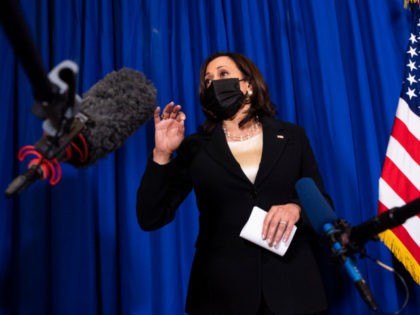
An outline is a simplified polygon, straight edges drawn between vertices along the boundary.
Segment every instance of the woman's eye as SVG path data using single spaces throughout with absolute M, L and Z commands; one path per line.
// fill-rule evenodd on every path
M 225 77 L 229 75 L 229 73 L 225 71 L 223 71 L 220 73 L 220 77 L 222 78 Z

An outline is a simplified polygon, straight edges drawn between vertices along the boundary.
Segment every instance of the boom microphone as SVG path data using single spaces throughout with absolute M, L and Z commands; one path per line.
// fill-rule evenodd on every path
M 87 166 L 120 147 L 125 141 L 139 126 L 147 121 L 153 114 L 156 98 L 156 90 L 151 82 L 142 74 L 133 70 L 124 68 L 107 76 L 88 91 L 81 102 L 75 93 L 77 66 L 71 62 L 65 62 L 59 65 L 47 76 L 43 66 L 41 58 L 31 37 L 31 33 L 18 2 L 14 0 L 0 0 L 0 22 L 31 83 L 33 94 L 36 101 L 32 110 L 35 115 L 45 120 L 43 126 L 47 135 L 43 137 L 33 146 L 21 148 L 18 159 L 22 160 L 29 154 L 33 154 L 37 157 L 31 161 L 26 173 L 18 177 L 10 184 L 5 193 L 9 196 L 21 191 L 37 179 L 50 177 L 50 184 L 56 184 L 61 176 L 61 170 L 58 161 L 64 161 L 77 167 Z
M 95 163 L 98 159 L 103 158 L 123 145 L 127 138 L 131 135 L 152 116 L 156 105 L 156 90 L 152 82 L 146 78 L 144 74 L 128 68 L 123 68 L 108 74 L 105 78 L 98 82 L 87 92 L 83 96 L 80 108 L 80 112 L 76 114 L 67 133 L 63 134 L 59 139 L 49 135 L 44 135 L 35 145 L 31 153 L 36 155 L 37 159 L 32 160 L 26 173 L 16 178 L 9 186 L 5 192 L 8 197 L 21 191 L 37 179 L 44 179 L 52 174 L 52 184 L 58 182 L 60 174 L 56 174 L 54 169 L 58 164 L 56 160 L 63 161 L 77 167 L 84 167 Z M 27 152 L 20 152 L 21 160 L 26 156 Z
M 353 259 L 347 255 L 345 250 L 341 244 L 340 235 L 341 237 L 341 231 L 337 231 L 333 225 L 336 220 L 337 222 L 337 217 L 321 193 L 312 179 L 308 178 L 302 178 L 297 182 L 295 187 L 299 197 L 299 199 L 315 231 L 320 234 L 326 236 L 329 241 L 332 253 L 344 267 L 347 273 L 353 281 L 360 294 L 363 299 L 372 310 L 377 311 L 378 307 L 374 298 L 366 282 L 359 271 Z
M 123 68 L 109 74 L 102 80 L 95 84 L 88 92 L 83 95 L 80 111 L 95 123 L 89 128 L 85 128 L 82 133 L 87 142 L 88 154 L 86 161 L 74 160 L 70 160 L 67 162 L 77 167 L 86 166 L 94 163 L 99 159 L 114 151 L 123 145 L 126 140 L 142 125 L 152 117 L 156 104 L 156 89 L 151 81 L 146 78 L 144 74 L 128 68 Z
M 404 223 L 408 219 L 416 215 L 420 214 L 420 197 L 400 207 L 394 207 L 367 221 L 351 228 L 349 241 L 351 246 L 356 250 L 363 247 L 366 242 L 370 240 L 375 240 L 378 234 L 385 231 L 385 230 L 394 228 Z

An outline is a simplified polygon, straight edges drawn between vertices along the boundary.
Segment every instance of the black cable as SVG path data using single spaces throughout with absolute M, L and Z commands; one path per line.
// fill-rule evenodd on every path
M 381 261 L 377 259 L 375 259 L 365 253 L 361 254 L 377 264 L 381 267 L 390 272 L 394 273 L 399 279 L 403 285 L 405 289 L 405 299 L 401 307 L 397 310 L 393 312 L 388 313 L 381 311 L 383 310 L 378 309 L 377 313 L 379 314 L 386 315 L 396 315 L 400 313 L 404 310 L 408 303 L 410 296 L 409 289 L 405 280 L 400 273 L 399 273 L 393 268 L 387 265 Z

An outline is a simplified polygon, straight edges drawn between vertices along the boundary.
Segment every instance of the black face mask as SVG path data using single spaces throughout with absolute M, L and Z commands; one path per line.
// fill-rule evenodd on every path
M 205 92 L 202 101 L 202 106 L 213 114 L 218 119 L 224 120 L 233 117 L 238 111 L 242 105 L 244 100 L 245 96 L 240 89 L 239 79 L 235 78 L 227 79 L 214 80 Z

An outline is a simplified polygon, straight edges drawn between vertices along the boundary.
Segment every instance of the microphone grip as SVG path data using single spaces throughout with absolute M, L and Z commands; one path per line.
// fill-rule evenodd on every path
M 326 234 L 329 238 L 331 243 L 331 249 L 345 269 L 348 275 L 352 280 L 358 290 L 360 295 L 365 302 L 372 310 L 377 311 L 378 307 L 374 298 L 366 282 L 363 278 L 352 257 L 348 256 L 345 252 L 345 250 L 341 244 L 336 238 L 334 234 L 334 226 L 330 223 L 326 223 L 323 227 Z
M 43 177 L 43 172 L 42 168 L 38 165 L 37 164 L 33 164 L 24 174 L 20 175 L 13 180 L 9 185 L 5 192 L 6 197 L 11 197 L 11 196 L 20 192 L 30 185 L 38 179 L 42 179 Z
M 362 279 L 356 282 L 355 283 L 356 287 L 359 292 L 360 295 L 368 306 L 372 309 L 370 310 L 377 311 L 378 309 L 378 307 L 372 293 L 369 288 L 366 282 Z

